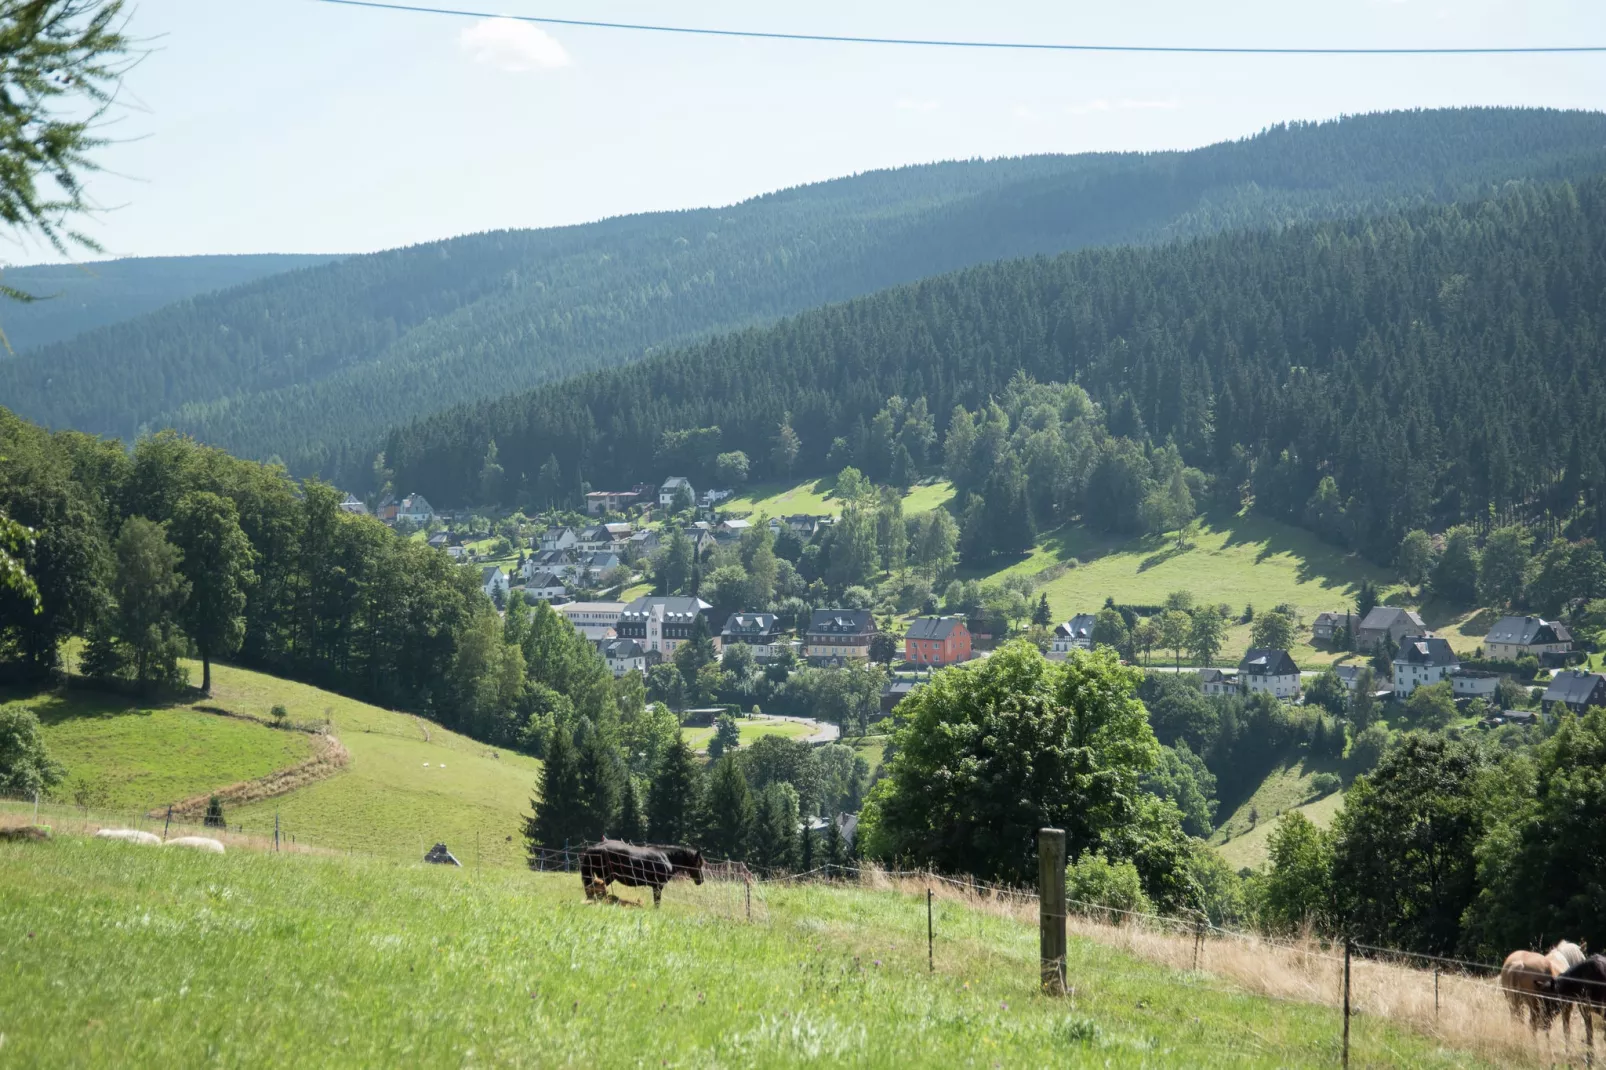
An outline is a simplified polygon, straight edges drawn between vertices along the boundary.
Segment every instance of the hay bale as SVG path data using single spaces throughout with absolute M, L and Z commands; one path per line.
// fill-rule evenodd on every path
M 225 853 L 225 848 L 222 842 L 212 838 L 197 836 L 183 836 L 167 841 L 166 845 L 183 847 L 221 855 Z
M 159 846 L 162 842 L 160 838 L 152 833 L 131 829 L 115 829 L 103 828 L 94 833 L 95 838 L 119 841 L 141 845 Z
M 45 826 L 28 825 L 16 827 L 0 828 L 0 841 L 31 842 L 38 842 L 50 839 L 51 835 L 50 829 Z

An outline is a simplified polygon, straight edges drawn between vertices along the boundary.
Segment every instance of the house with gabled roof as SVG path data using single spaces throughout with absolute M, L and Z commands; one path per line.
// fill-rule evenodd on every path
M 548 528 L 539 538 L 534 548 L 544 551 L 559 551 L 576 549 L 579 541 L 577 532 L 572 528 L 565 526 L 554 526 Z
M 1355 640 L 1358 648 L 1366 650 L 1374 649 L 1390 637 L 1397 646 L 1408 635 L 1431 635 L 1418 614 L 1413 611 L 1397 607 L 1379 605 L 1369 611 L 1355 628 Z
M 1511 615 L 1499 619 L 1485 636 L 1483 645 L 1488 656 L 1495 659 L 1512 660 L 1525 656 L 1543 657 L 1547 654 L 1558 655 L 1572 651 L 1572 636 L 1565 624 L 1545 620 L 1539 617 Z
M 510 582 L 507 574 L 498 566 L 484 566 L 481 571 L 482 587 L 486 595 L 495 599 L 498 590 L 504 598 L 510 590 Z
M 812 666 L 843 665 L 853 661 L 867 661 L 869 656 L 869 643 L 877 631 L 871 610 L 825 609 L 813 611 L 805 634 L 804 645 L 805 658 Z
M 549 571 L 539 571 L 526 579 L 524 586 L 526 594 L 539 600 L 551 602 L 565 598 L 567 594 L 566 584 L 563 578 Z
M 697 620 L 713 607 L 697 597 L 648 595 L 638 598 L 624 607 L 615 626 L 616 637 L 635 639 L 648 652 L 656 652 L 667 658 L 681 645 L 690 639 Z
M 369 512 L 366 504 L 348 492 L 338 507 L 343 511 L 355 515 L 365 515 Z
M 658 498 L 660 506 L 667 508 L 672 508 L 680 492 L 684 490 L 688 498 L 695 504 L 696 500 L 696 492 L 687 478 L 682 476 L 671 476 L 662 483 L 659 489 Z
M 1433 685 L 1448 677 L 1459 668 L 1459 658 L 1445 639 L 1432 636 L 1407 636 L 1401 644 L 1393 662 L 1393 695 L 1399 699 L 1408 698 L 1418 687 Z
M 720 639 L 722 649 L 738 643 L 749 646 L 756 661 L 764 662 L 779 654 L 785 643 L 784 633 L 777 616 L 773 613 L 744 611 L 731 614 L 727 619 L 721 632 Z
M 1298 695 L 1300 690 L 1300 671 L 1287 650 L 1263 648 L 1250 648 L 1238 665 L 1238 676 L 1241 689 L 1247 693 L 1264 692 L 1279 698 L 1292 698 Z
M 910 624 L 905 636 L 905 660 L 917 665 L 929 667 L 941 667 L 970 660 L 972 653 L 971 636 L 964 618 L 960 616 L 921 617 Z
M 421 494 L 413 493 L 403 498 L 397 510 L 395 517 L 398 523 L 405 521 L 420 526 L 427 524 L 435 515 L 434 510 Z
M 1558 713 L 1564 709 L 1580 715 L 1592 707 L 1606 707 L 1606 674 L 1585 672 L 1580 670 L 1562 670 L 1553 676 L 1543 696 L 1542 705 L 1547 712 Z
M 647 672 L 647 653 L 637 640 L 625 638 L 615 638 L 604 641 L 599 648 L 613 675 L 619 677 L 630 671 Z
M 1064 660 L 1072 650 L 1091 650 L 1093 629 L 1096 621 L 1094 614 L 1083 613 L 1074 616 L 1068 620 L 1057 625 L 1053 631 L 1047 656 L 1051 660 Z

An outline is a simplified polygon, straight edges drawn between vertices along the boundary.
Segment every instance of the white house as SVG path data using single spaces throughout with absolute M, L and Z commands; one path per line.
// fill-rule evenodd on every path
M 711 508 L 719 502 L 731 498 L 735 492 L 728 490 L 716 490 L 710 489 L 704 493 L 698 501 L 699 506 L 706 509 Z
M 1091 614 L 1079 614 L 1056 626 L 1051 637 L 1051 646 L 1046 656 L 1051 660 L 1064 660 L 1072 650 L 1090 650 L 1092 646 L 1092 633 L 1096 618 Z
M 629 537 L 628 546 L 633 547 L 637 553 L 644 556 L 658 549 L 662 543 L 659 534 L 651 529 L 644 529 L 639 531 L 634 531 Z
M 566 597 L 567 593 L 564 579 L 551 572 L 541 571 L 527 578 L 525 584 L 525 590 L 528 595 L 537 599 L 551 602 Z
M 1452 683 L 1453 694 L 1456 699 L 1465 699 L 1480 698 L 1491 702 L 1495 697 L 1500 677 L 1499 673 L 1464 669 L 1456 669 L 1447 675 Z
M 539 538 L 539 549 L 543 551 L 562 551 L 576 549 L 578 542 L 578 535 L 572 527 L 549 527 Z
M 679 493 L 683 489 L 694 504 L 696 500 L 696 494 L 688 479 L 680 476 L 672 476 L 664 481 L 659 490 L 659 504 L 663 507 L 668 508 L 673 506 Z
M 625 606 L 623 602 L 571 602 L 554 608 L 590 641 L 597 642 L 614 637 L 616 625 Z
M 785 639 L 776 614 L 760 612 L 739 612 L 731 614 L 725 623 L 720 636 L 721 649 L 729 648 L 734 642 L 748 645 L 756 661 L 765 662 L 778 655 Z
M 697 597 L 642 596 L 621 609 L 615 628 L 618 637 L 635 639 L 645 649 L 667 656 L 673 654 L 676 648 L 691 638 L 696 621 L 713 606 Z
M 449 545 L 445 547 L 445 551 L 451 560 L 460 562 L 467 557 L 469 552 L 467 548 L 461 545 Z
M 1393 694 L 1400 699 L 1409 697 L 1417 687 L 1435 684 L 1459 668 L 1459 659 L 1445 639 L 1431 636 L 1406 636 L 1393 662 Z
M 489 597 L 495 598 L 498 590 L 505 599 L 510 589 L 509 576 L 498 566 L 485 566 L 482 570 L 482 588 Z
M 575 549 L 582 553 L 593 553 L 611 549 L 612 543 L 612 537 L 606 525 L 596 524 L 584 528 L 579 532 Z
M 413 493 L 403 498 L 397 510 L 395 518 L 398 522 L 406 521 L 421 526 L 427 524 L 435 515 L 434 511 L 425 498 L 421 494 Z
M 1225 695 L 1239 693 L 1239 684 L 1236 674 L 1218 669 L 1212 668 L 1200 669 L 1199 678 L 1202 692 L 1206 695 Z
M 1238 666 L 1238 676 L 1242 690 L 1249 693 L 1264 692 L 1279 698 L 1291 698 L 1297 696 L 1300 690 L 1300 678 L 1299 669 L 1287 651 L 1278 649 L 1250 648 Z
M 602 643 L 601 650 L 603 656 L 614 676 L 619 677 L 632 670 L 645 673 L 646 669 L 646 652 L 635 639 L 610 639 Z

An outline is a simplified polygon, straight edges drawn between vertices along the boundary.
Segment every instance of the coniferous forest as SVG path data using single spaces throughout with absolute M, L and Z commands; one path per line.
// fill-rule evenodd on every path
M 1602 530 L 1599 490 L 1606 459 L 1606 391 L 1598 360 L 1606 322 L 1606 178 L 1572 183 L 1516 183 L 1487 200 L 1261 231 L 1240 231 L 1156 247 L 1125 247 L 998 263 L 928 280 L 509 398 L 451 411 L 393 432 L 385 450 L 399 484 L 451 505 L 483 494 L 484 454 L 494 440 L 504 473 L 498 496 L 510 501 L 629 483 L 739 449 L 754 459 L 754 478 L 826 472 L 852 462 L 877 481 L 894 478 L 887 399 L 920 404 L 935 444 L 901 474 L 906 478 L 943 468 L 964 482 L 945 457 L 956 414 L 996 438 L 1015 436 L 1014 456 L 1030 465 L 1030 431 L 993 408 L 1016 376 L 1077 384 L 1097 404 L 1100 427 L 1083 455 L 1053 459 L 1053 483 L 1033 479 L 1038 527 L 1098 508 L 1095 522 L 1118 531 L 1131 524 L 1157 472 L 1127 459 L 1164 446 L 1208 479 L 1204 492 L 1236 509 L 1242 501 L 1386 561 L 1411 528 L 1438 530 L 1465 520 L 1550 517 L 1586 536 Z M 782 473 L 773 443 L 783 422 L 802 440 Z M 1105 476 L 1133 481 L 1134 493 L 1105 490 Z
M 130 438 L 170 426 L 243 456 L 282 458 L 296 474 L 317 474 L 357 488 L 385 431 L 457 403 L 481 402 L 577 373 L 635 360 L 701 338 L 969 265 L 1115 243 L 1153 243 L 1234 229 L 1409 210 L 1429 203 L 1484 198 L 1508 181 L 1582 177 L 1606 166 L 1606 118 L 1594 113 L 1503 109 L 1393 113 L 1275 127 L 1251 138 L 1186 152 L 1052 156 L 907 167 L 772 193 L 731 207 L 625 217 L 574 227 L 471 235 L 292 271 L 200 296 L 0 362 L 0 402 L 44 424 Z

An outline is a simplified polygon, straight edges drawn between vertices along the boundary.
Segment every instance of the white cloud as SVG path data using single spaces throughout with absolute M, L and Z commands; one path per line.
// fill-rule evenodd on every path
M 1169 110 L 1176 109 L 1180 103 L 1174 99 L 1122 99 L 1117 106 L 1124 110 Z
M 561 44 L 544 30 L 532 24 L 509 18 L 494 17 L 482 20 L 464 29 L 459 36 L 460 46 L 473 62 L 513 72 L 558 68 L 570 65 L 570 56 Z
M 1067 112 L 1072 115 L 1082 115 L 1110 111 L 1111 105 L 1108 100 L 1100 98 L 1083 104 L 1075 104 L 1067 107 Z
M 895 108 L 901 111 L 932 112 L 940 109 L 940 101 L 935 99 L 921 99 L 904 97 L 896 101 Z

